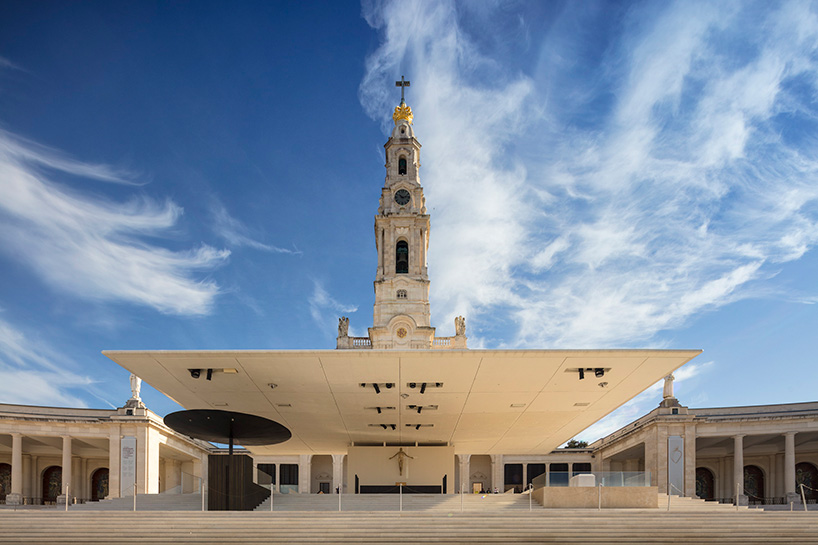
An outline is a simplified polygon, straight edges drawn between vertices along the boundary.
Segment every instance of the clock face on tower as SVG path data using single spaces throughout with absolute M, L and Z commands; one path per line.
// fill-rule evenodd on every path
M 394 199 L 396 203 L 402 206 L 407 204 L 411 200 L 411 196 L 409 192 L 405 189 L 399 189 L 394 195 Z

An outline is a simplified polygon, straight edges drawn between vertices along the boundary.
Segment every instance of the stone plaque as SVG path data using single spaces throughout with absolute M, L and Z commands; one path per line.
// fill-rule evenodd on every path
M 668 471 L 668 494 L 679 495 L 684 495 L 684 438 L 680 436 L 668 436 L 668 459 L 667 463 Z
M 120 483 L 120 497 L 134 496 L 134 485 L 136 481 L 136 438 L 132 436 L 127 436 L 120 439 L 121 451 L 120 464 L 121 468 Z

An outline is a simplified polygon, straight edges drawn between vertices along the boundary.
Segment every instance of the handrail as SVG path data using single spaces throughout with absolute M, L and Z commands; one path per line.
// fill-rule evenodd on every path
M 670 505 L 671 501 L 670 498 L 672 490 L 672 489 L 676 489 L 677 491 L 681 493 L 681 497 L 686 497 L 684 491 L 681 490 L 672 483 L 668 482 L 669 487 L 668 494 L 667 511 L 671 510 L 670 509 Z

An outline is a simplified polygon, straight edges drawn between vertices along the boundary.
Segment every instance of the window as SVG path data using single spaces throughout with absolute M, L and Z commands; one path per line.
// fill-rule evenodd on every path
M 298 470 L 299 466 L 296 464 L 280 464 L 280 475 L 281 485 L 298 485 Z
M 408 243 L 402 240 L 397 243 L 396 248 L 396 274 L 408 274 L 408 265 L 409 261 L 408 256 L 409 254 Z
M 398 174 L 401 175 L 406 175 L 407 173 L 407 162 L 405 157 L 400 157 L 398 163 Z
M 397 289 L 397 298 L 400 299 L 406 299 L 407 297 L 407 290 L 403 289 L 399 289 L 398 291 Z

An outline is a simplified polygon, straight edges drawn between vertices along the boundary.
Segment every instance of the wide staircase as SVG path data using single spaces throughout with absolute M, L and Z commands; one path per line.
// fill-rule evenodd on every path
M 482 543 L 641 544 L 732 545 L 784 543 L 818 544 L 818 513 L 745 511 L 664 511 L 660 509 L 584 510 L 563 510 L 451 512 L 428 511 L 424 512 L 203 512 L 129 512 L 47 509 L 14 511 L 0 510 L 0 543 L 56 545 L 66 543 L 100 544 L 105 543 L 130 544 L 160 543 L 237 544 L 275 543 L 300 544 L 374 544 L 429 543 L 463 544 Z

